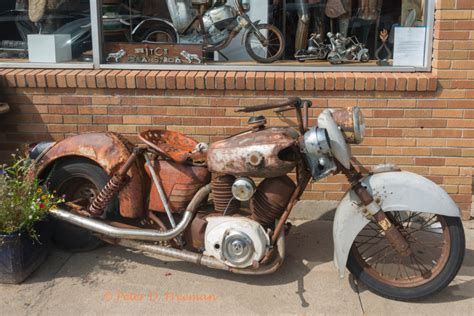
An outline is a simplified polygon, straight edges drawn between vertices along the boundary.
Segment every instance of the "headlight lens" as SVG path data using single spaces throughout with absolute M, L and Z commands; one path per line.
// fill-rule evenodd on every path
M 363 141 L 365 130 L 365 118 L 361 111 L 359 107 L 353 107 L 351 108 L 341 109 L 333 112 L 332 115 L 335 121 L 340 128 L 343 133 L 347 143 L 352 144 L 359 144 Z

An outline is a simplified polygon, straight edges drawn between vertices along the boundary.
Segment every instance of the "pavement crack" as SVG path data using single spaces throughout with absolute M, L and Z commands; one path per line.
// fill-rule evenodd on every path
M 48 302 L 51 296 L 51 292 L 50 289 L 53 288 L 56 283 L 56 278 L 59 273 L 69 261 L 74 254 L 69 254 L 67 258 L 62 262 L 53 274 L 52 276 L 52 280 L 48 281 L 45 286 L 41 289 L 39 291 L 37 295 L 36 296 L 36 300 L 31 303 L 27 308 L 27 312 L 35 307 L 39 306 L 38 307 L 38 311 L 34 313 L 37 314 L 41 314 L 42 308 L 42 307 L 37 305 L 41 304 L 42 303 L 44 307 Z

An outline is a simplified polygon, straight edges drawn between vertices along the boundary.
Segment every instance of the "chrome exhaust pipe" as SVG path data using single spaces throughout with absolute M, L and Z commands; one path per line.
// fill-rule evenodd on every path
M 163 241 L 170 240 L 180 235 L 189 225 L 198 207 L 210 193 L 210 183 L 200 189 L 195 195 L 188 206 L 181 221 L 172 230 L 162 231 L 147 229 L 141 229 L 123 228 L 115 227 L 93 218 L 89 218 L 77 215 L 63 209 L 56 208 L 50 210 L 50 214 L 56 218 L 69 223 L 106 236 L 109 237 L 119 239 L 128 239 L 154 241 Z
M 123 239 L 116 242 L 115 244 L 121 246 L 151 253 L 165 256 L 209 267 L 210 268 L 224 270 L 229 270 L 229 267 L 222 262 L 212 257 L 206 256 L 202 254 L 183 250 L 156 245 L 146 243 L 132 240 L 125 240 Z
M 273 273 L 282 265 L 285 255 L 285 240 L 284 233 L 281 233 L 276 243 L 277 249 L 277 257 L 270 264 L 261 266 L 257 268 L 250 267 L 243 269 L 229 267 L 229 266 L 213 257 L 206 256 L 200 253 L 196 253 L 185 250 L 183 250 L 156 245 L 138 241 L 130 240 L 117 240 L 114 244 L 129 248 L 169 257 L 209 267 L 209 268 L 229 271 L 236 274 L 253 275 L 261 275 Z

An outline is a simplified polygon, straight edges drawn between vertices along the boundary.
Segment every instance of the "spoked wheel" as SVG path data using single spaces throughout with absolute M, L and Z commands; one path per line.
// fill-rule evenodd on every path
M 249 55 L 258 62 L 265 63 L 271 63 L 281 58 L 284 52 L 285 44 L 283 35 L 277 27 L 267 24 L 260 24 L 255 26 L 255 29 L 249 29 L 245 36 L 245 47 Z
M 402 256 L 393 248 L 385 237 L 382 229 L 374 222 L 369 222 L 356 238 L 352 247 L 347 265 L 349 270 L 362 282 L 375 292 L 385 297 L 400 300 L 410 300 L 419 299 L 433 294 L 445 288 L 453 279 L 461 267 L 465 250 L 465 239 L 461 220 L 457 218 L 425 213 L 409 212 L 386 213 L 405 237 L 410 246 L 412 254 L 408 256 Z
M 86 207 L 91 204 L 94 199 L 100 191 L 107 183 L 110 178 L 106 172 L 99 166 L 85 159 L 72 159 L 63 162 L 55 166 L 49 180 L 51 190 L 55 190 L 58 194 L 64 196 L 65 200 Z M 91 232 L 73 225 L 60 221 L 56 221 L 55 229 L 53 235 L 53 242 L 61 248 L 76 251 L 84 251 L 93 249 L 101 245 L 103 242 L 92 234 Z M 105 210 L 105 214 L 109 216 L 117 209 L 118 201 L 116 198 Z

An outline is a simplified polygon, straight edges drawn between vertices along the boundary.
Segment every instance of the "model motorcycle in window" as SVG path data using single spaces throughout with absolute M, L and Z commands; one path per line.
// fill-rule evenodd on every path
M 359 42 L 355 36 L 350 37 L 346 37 L 339 33 L 335 34 L 329 32 L 327 35 L 330 41 L 331 45 L 331 51 L 328 56 L 328 60 L 329 60 L 331 64 L 338 64 L 352 62 L 364 62 L 364 63 L 369 61 L 369 52 L 365 45 Z
M 144 20 L 135 27 L 132 33 L 134 40 L 153 43 L 162 42 L 163 38 L 170 42 L 175 42 L 183 44 L 202 44 L 204 52 L 218 52 L 227 47 L 234 38 L 244 29 L 247 30 L 242 39 L 246 50 L 252 59 L 262 63 L 270 63 L 280 59 L 284 52 L 285 43 L 283 35 L 278 28 L 270 24 L 262 24 L 251 21 L 246 12 L 250 9 L 247 1 L 233 0 L 233 5 L 229 5 L 226 1 L 190 0 L 165 0 L 169 11 L 172 22 L 161 18 L 153 18 Z M 199 7 L 199 9 L 193 8 L 193 5 Z
M 307 60 L 325 60 L 331 50 L 331 45 L 324 42 L 320 34 L 313 33 L 308 41 L 308 45 L 307 49 L 301 49 L 296 52 L 294 56 L 297 61 L 303 62 Z
M 290 212 L 311 180 L 317 181 L 337 173 L 345 175 L 351 186 L 337 207 L 333 231 L 335 265 L 343 277 L 346 267 L 372 290 L 383 296 L 396 299 L 415 299 L 430 295 L 444 288 L 453 280 L 463 261 L 465 242 L 459 209 L 447 193 L 432 181 L 413 173 L 402 171 L 393 165 L 382 165 L 363 175 L 353 164 L 350 144 L 362 143 L 365 127 L 364 117 L 358 107 L 343 109 L 326 109 L 317 117 L 317 126 L 308 126 L 310 101 L 293 98 L 278 103 L 244 107 L 237 111 L 248 113 L 273 109 L 278 113 L 291 110 L 296 112 L 298 127 L 268 127 L 264 116 L 250 116 L 248 130 L 208 145 L 176 132 L 160 130 L 150 130 L 138 134 L 143 145 L 135 145 L 116 133 L 92 133 L 70 137 L 55 143 L 40 143 L 29 153 L 38 176 L 49 181 L 50 188 L 65 196 L 67 202 L 63 207 L 51 210 L 51 215 L 56 218 L 55 241 L 64 247 L 84 249 L 93 247 L 102 241 L 170 257 L 239 274 L 258 275 L 276 272 L 285 258 L 285 237 L 291 227 L 287 222 Z M 287 175 L 296 170 L 295 181 Z

